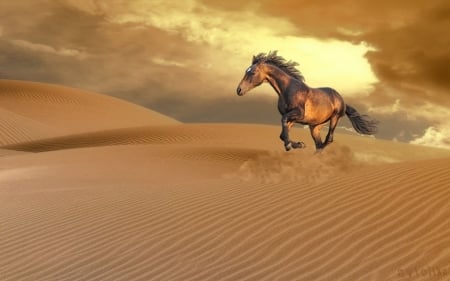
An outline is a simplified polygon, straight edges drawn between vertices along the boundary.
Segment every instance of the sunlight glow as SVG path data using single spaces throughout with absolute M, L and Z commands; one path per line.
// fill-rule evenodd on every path
M 287 59 L 299 62 L 299 69 L 306 78 L 306 83 L 313 87 L 330 86 L 347 95 L 365 96 L 372 90 L 372 86 L 377 80 L 364 54 L 371 48 L 363 43 L 356 45 L 349 42 L 336 40 L 319 40 L 315 38 L 295 36 L 296 28 L 289 22 L 283 19 L 263 17 L 250 11 L 235 13 L 208 8 L 190 0 L 174 4 L 166 1 L 130 1 L 127 14 L 122 14 L 119 10 L 112 14 L 111 20 L 121 24 L 133 23 L 151 26 L 182 35 L 187 41 L 210 45 L 211 50 L 205 51 L 206 59 L 211 60 L 212 67 L 218 72 L 235 72 L 234 79 L 239 79 L 245 69 L 250 63 L 252 55 L 277 49 L 281 55 Z M 227 60 L 223 61 L 224 51 L 227 55 Z

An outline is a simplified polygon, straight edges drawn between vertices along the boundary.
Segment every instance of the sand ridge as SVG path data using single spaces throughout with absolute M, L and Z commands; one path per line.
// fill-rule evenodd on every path
M 0 116 L 1 120 L 0 125 L 0 145 L 4 145 L 24 142 L 31 141 L 37 139 L 49 137 L 54 136 L 57 131 L 46 125 L 31 119 L 25 117 L 10 111 L 0 108 Z
M 308 148 L 285 153 L 278 138 L 279 126 L 245 124 L 182 124 L 150 111 L 133 115 L 134 107 L 116 100 L 109 103 L 99 95 L 69 89 L 62 97 L 43 95 L 44 90 L 60 86 L 26 84 L 28 90 L 22 90 L 23 82 L 0 81 L 0 86 L 8 85 L 9 92 L 18 93 L 5 98 L 5 106 L 0 108 L 4 131 L 0 136 L 0 219 L 0 280 L 325 280 L 446 280 L 450 278 L 450 151 L 391 142 L 351 135 L 337 135 L 335 142 L 320 154 L 315 154 L 309 132 L 300 128 L 294 129 L 293 138 L 304 140 Z M 72 115 L 61 112 L 86 107 L 87 115 L 77 114 L 78 118 L 89 118 L 123 106 L 125 114 L 131 114 L 127 122 L 107 124 L 100 118 L 88 127 L 69 122 Z M 49 113 L 48 108 L 60 108 Z M 102 103 L 106 108 L 96 110 Z
M 26 81 L 0 80 L 0 120 L 2 124 L 8 124 L 8 120 L 15 119 L 19 122 L 16 127 L 25 128 L 29 131 L 43 131 L 42 137 L 60 136 L 65 135 L 135 126 L 179 124 L 179 122 L 171 118 L 128 102 L 104 95 L 72 88 L 56 85 Z M 14 134 L 13 128 L 4 128 L 3 133 L 8 132 Z M 49 127 L 53 133 L 49 135 Z M 23 123 L 23 119 L 29 120 Z
M 279 127 L 270 125 L 237 124 L 217 123 L 208 123 L 206 124 L 172 124 L 168 126 L 159 125 L 131 127 L 75 134 L 39 139 L 30 141 L 26 139 L 20 142 L 3 146 L 5 148 L 16 151 L 35 152 L 53 151 L 57 150 L 116 145 L 141 145 L 150 144 L 159 145 L 163 144 L 179 146 L 186 145 L 229 147 L 255 149 L 261 149 L 269 152 L 280 153 L 284 152 L 279 137 Z M 354 156 L 364 162 L 379 163 L 390 163 L 413 160 L 450 157 L 450 151 L 436 148 L 405 144 L 389 141 L 379 140 L 352 135 L 337 134 L 338 138 L 337 145 L 331 151 L 336 152 L 340 150 L 350 150 Z M 314 153 L 314 145 L 307 129 L 295 128 L 293 132 L 293 139 L 303 140 L 307 145 L 306 149 L 292 154 L 309 156 Z

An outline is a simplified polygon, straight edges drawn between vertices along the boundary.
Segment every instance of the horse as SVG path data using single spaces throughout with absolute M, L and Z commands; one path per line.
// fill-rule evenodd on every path
M 282 116 L 281 120 L 282 130 L 279 138 L 284 142 L 284 146 L 286 151 L 299 148 L 304 148 L 307 146 L 302 142 L 296 142 L 289 139 L 289 130 L 297 123 L 309 126 L 311 135 L 315 144 L 316 152 L 319 152 L 332 142 L 335 129 L 338 123 L 339 119 L 345 115 L 349 118 L 354 129 L 361 134 L 372 135 L 377 133 L 377 128 L 378 122 L 367 115 L 362 115 L 353 107 L 345 103 L 341 95 L 334 89 L 329 87 L 311 88 L 305 82 L 304 77 L 296 67 L 299 64 L 291 60 L 287 61 L 282 57 L 277 55 L 277 51 L 270 51 L 267 54 L 261 53 L 253 57 L 251 65 L 246 70 L 244 76 L 238 86 L 236 91 L 238 96 L 243 96 L 252 89 L 259 86 L 264 82 L 268 82 L 278 95 L 278 110 Z M 320 132 L 322 128 L 329 121 L 329 130 L 324 141 L 322 143 Z

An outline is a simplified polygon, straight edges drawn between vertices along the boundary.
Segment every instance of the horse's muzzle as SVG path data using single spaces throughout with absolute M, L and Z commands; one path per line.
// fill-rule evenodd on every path
M 243 95 L 242 88 L 241 90 L 240 86 L 238 86 L 236 91 L 237 93 L 237 95 L 242 96 Z

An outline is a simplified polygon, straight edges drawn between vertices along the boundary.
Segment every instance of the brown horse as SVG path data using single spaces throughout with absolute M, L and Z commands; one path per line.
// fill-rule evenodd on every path
M 305 143 L 291 141 L 289 137 L 289 130 L 296 123 L 308 125 L 317 150 L 318 151 L 322 150 L 325 146 L 333 142 L 333 134 L 339 119 L 346 113 L 356 131 L 361 134 L 371 135 L 376 133 L 378 121 L 372 119 L 368 116 L 359 114 L 354 108 L 346 104 L 341 96 L 336 90 L 327 87 L 317 88 L 312 88 L 304 83 L 304 78 L 299 71 L 295 68 L 298 64 L 292 61 L 287 61 L 282 57 L 277 55 L 277 50 L 267 54 L 261 53 L 256 56 L 253 56 L 252 65 L 248 67 L 242 80 L 237 87 L 237 95 L 242 96 L 252 89 L 260 85 L 264 82 L 268 82 L 272 86 L 279 96 L 278 103 L 278 109 L 281 115 L 282 131 L 280 137 L 284 144 L 286 151 L 288 151 L 292 148 L 301 148 L 305 147 Z M 321 141 L 320 130 L 329 121 L 329 130 L 324 142 Z

